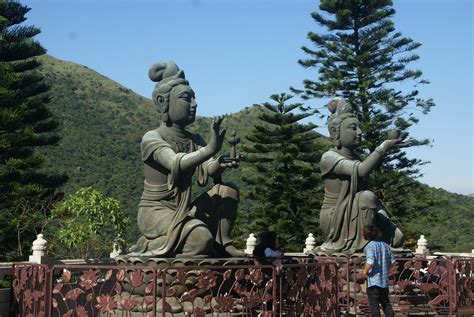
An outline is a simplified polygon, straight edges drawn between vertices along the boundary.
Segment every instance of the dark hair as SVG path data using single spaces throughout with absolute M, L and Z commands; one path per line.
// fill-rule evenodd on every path
M 376 240 L 381 237 L 381 233 L 379 228 L 374 225 L 368 225 L 363 227 L 363 236 L 365 240 L 371 241 Z
M 277 238 L 276 232 L 272 231 L 263 231 L 265 232 L 261 232 L 258 236 L 259 240 L 259 244 L 255 247 L 253 254 L 258 257 L 263 257 L 264 255 L 264 250 L 267 248 L 276 249 L 276 236 Z

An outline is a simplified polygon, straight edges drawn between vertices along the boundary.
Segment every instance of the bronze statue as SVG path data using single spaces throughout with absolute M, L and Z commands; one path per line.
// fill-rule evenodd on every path
M 130 255 L 153 256 L 165 257 L 206 255 L 211 256 L 236 256 L 244 254 L 235 249 L 230 236 L 233 222 L 236 217 L 237 207 L 239 200 L 239 191 L 235 185 L 221 182 L 221 175 L 226 168 L 239 166 L 239 157 L 230 158 L 227 154 L 216 159 L 212 158 L 221 148 L 226 131 L 221 129 L 222 116 L 214 119 L 212 123 L 210 141 L 206 144 L 201 136 L 186 131 L 186 126 L 194 122 L 196 114 L 195 94 L 185 77 L 184 73 L 174 62 L 153 64 L 149 71 L 149 78 L 157 83 L 153 92 L 153 100 L 161 112 L 162 123 L 157 129 L 149 131 L 143 136 L 141 147 L 142 158 L 144 165 L 144 189 L 139 206 L 137 221 L 141 236 L 137 242 L 130 250 Z M 214 179 L 215 185 L 206 193 L 191 201 L 192 176 L 196 173 L 199 186 L 206 186 L 209 177 Z
M 391 138 L 383 142 L 376 149 L 363 160 L 357 155 L 356 150 L 361 142 L 361 132 L 358 120 L 352 110 L 351 106 L 342 98 L 335 98 L 327 104 L 331 114 L 328 120 L 328 130 L 335 147 L 324 153 L 321 159 L 320 166 L 325 186 L 324 199 L 320 214 L 320 226 L 327 240 L 316 250 L 331 254 L 337 252 L 352 253 L 361 252 L 367 243 L 362 234 L 362 228 L 367 225 L 376 224 L 383 233 L 383 239 L 394 247 L 402 246 L 404 239 L 402 232 L 389 220 L 387 214 L 379 208 L 380 204 L 375 194 L 367 189 L 366 178 L 372 170 L 379 166 L 386 152 L 395 147 L 405 147 L 411 145 L 403 140 L 405 135 L 398 133 L 392 133 Z

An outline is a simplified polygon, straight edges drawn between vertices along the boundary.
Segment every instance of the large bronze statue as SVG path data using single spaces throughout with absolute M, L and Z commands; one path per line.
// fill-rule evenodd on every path
M 195 94 L 185 77 L 184 72 L 178 68 L 176 64 L 171 62 L 152 65 L 149 71 L 149 78 L 157 83 L 153 92 L 153 99 L 162 114 L 160 127 L 147 132 L 142 138 L 141 149 L 145 177 L 144 189 L 139 206 L 137 221 L 141 236 L 136 244 L 130 250 L 132 255 L 163 257 L 208 255 L 213 256 L 235 256 L 243 254 L 233 247 L 230 235 L 239 200 L 239 191 L 233 184 L 221 182 L 221 174 L 227 167 L 236 167 L 240 164 L 238 158 L 231 158 L 227 156 L 213 157 L 221 148 L 226 131 L 220 129 L 222 117 L 215 119 L 212 123 L 210 140 L 207 144 L 200 136 L 186 131 L 186 126 L 194 122 L 196 114 Z M 206 186 L 209 177 L 213 178 L 215 185 L 206 193 L 191 201 L 192 177 L 196 173 L 199 186 Z
M 392 148 L 409 146 L 409 143 L 403 141 L 404 136 L 396 132 L 387 140 L 381 144 L 362 161 L 356 151 L 361 142 L 361 132 L 358 120 L 354 114 L 350 105 L 343 98 L 335 98 L 327 104 L 331 114 L 328 120 L 328 127 L 331 139 L 335 147 L 324 153 L 321 159 L 320 166 L 325 186 L 324 199 L 320 215 L 320 226 L 327 239 L 317 250 L 327 253 L 341 252 L 350 254 L 362 251 L 367 242 L 362 236 L 362 229 L 365 225 L 376 224 L 383 233 L 383 239 L 394 247 L 402 246 L 404 239 L 402 232 L 389 220 L 386 213 L 380 209 L 380 204 L 375 194 L 367 189 L 366 179 L 370 172 L 380 165 L 385 154 Z

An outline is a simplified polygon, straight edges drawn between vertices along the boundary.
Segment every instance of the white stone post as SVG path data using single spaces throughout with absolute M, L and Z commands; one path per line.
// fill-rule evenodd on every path
M 417 240 L 417 247 L 415 251 L 415 254 L 427 255 L 429 254 L 429 250 L 427 247 L 428 243 L 424 235 L 422 235 L 421 234 L 420 239 Z
M 308 236 L 305 241 L 305 248 L 303 250 L 304 253 L 306 253 L 313 250 L 316 246 L 316 242 L 314 237 L 312 233 L 309 233 Z
M 43 234 L 37 234 L 37 239 L 33 241 L 32 249 L 33 253 L 33 254 L 29 256 L 29 262 L 40 264 L 45 263 L 48 261 L 48 256 L 47 258 L 46 254 L 48 243 L 43 237 Z
M 247 239 L 246 242 L 246 248 L 244 252 L 248 255 L 253 255 L 253 252 L 257 243 L 257 240 L 254 234 L 252 232 Z

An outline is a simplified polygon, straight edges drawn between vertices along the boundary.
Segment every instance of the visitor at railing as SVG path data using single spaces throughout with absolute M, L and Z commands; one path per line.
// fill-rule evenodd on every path
M 278 239 L 276 233 L 273 231 L 264 231 L 258 235 L 258 239 L 259 243 L 257 245 L 254 250 L 254 255 L 257 259 L 259 261 L 263 264 L 271 264 L 277 267 L 281 265 L 281 259 L 285 254 L 277 247 L 278 243 Z
M 394 261 L 394 257 L 388 244 L 380 240 L 381 234 L 380 230 L 373 225 L 363 227 L 363 238 L 370 242 L 365 246 L 364 251 L 366 258 L 366 263 L 362 275 L 367 281 L 367 293 L 372 317 L 380 317 L 380 306 L 381 304 L 386 317 L 393 317 L 394 313 L 389 298 L 389 270 L 391 265 Z

